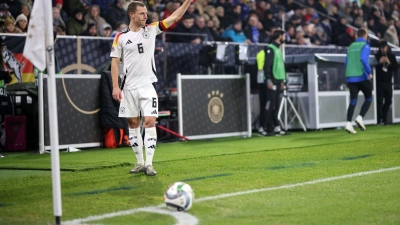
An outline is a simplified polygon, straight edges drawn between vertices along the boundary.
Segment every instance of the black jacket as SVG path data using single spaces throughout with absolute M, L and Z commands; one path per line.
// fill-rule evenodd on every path
M 392 83 L 393 74 L 398 68 L 397 61 L 395 55 L 389 51 L 387 52 L 387 56 L 390 62 L 390 64 L 387 68 L 387 72 L 383 71 L 383 64 L 381 63 L 379 63 L 379 61 L 382 56 L 381 50 L 380 52 L 379 50 L 377 54 L 375 54 L 375 57 L 379 64 L 376 67 L 376 82 L 387 83 Z
M 271 81 L 275 84 L 279 84 L 283 81 L 281 80 L 276 80 L 274 76 L 273 75 L 273 69 L 274 57 L 274 53 L 273 49 L 268 46 L 269 47 L 265 47 L 264 52 L 265 50 L 265 56 L 264 71 L 264 75 L 266 80 L 271 79 Z M 274 41 L 271 43 L 279 48 L 280 44 L 279 44 L 275 41 Z

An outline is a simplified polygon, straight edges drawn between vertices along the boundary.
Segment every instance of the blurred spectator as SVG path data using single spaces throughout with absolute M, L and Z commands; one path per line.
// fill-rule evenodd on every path
M 220 22 L 216 14 L 216 10 L 214 6 L 210 5 L 209 5 L 205 7 L 204 14 L 202 16 L 204 17 L 205 21 L 212 20 L 213 20 L 214 24 L 218 27 L 220 26 Z
M 306 0 L 305 3 L 305 4 L 307 8 L 312 7 L 310 8 L 315 8 L 315 1 L 313 0 Z
M 310 22 L 312 16 L 316 13 L 314 8 L 310 7 L 307 7 L 306 10 L 306 15 L 304 17 L 304 21 L 306 22 Z
M 243 22 L 246 19 L 250 11 L 250 9 L 248 5 L 244 3 L 244 0 L 237 0 L 238 4 L 236 4 L 241 6 L 240 18 Z M 270 0 L 273 1 L 278 1 L 276 0 Z M 250 0 L 253 1 L 255 0 Z
M 10 18 L 6 18 L 4 22 L 3 30 L 2 33 L 17 33 L 17 31 L 15 29 L 14 21 Z
M 93 5 L 97 5 L 100 9 L 100 14 L 101 12 L 100 16 L 104 18 L 106 18 L 109 5 L 113 4 L 115 2 L 112 0 L 93 0 L 91 2 Z
M 12 16 L 15 18 L 20 14 L 21 4 L 18 0 L 2 0 L 2 2 L 4 2 L 8 5 L 9 9 L 8 9 Z
M 198 16 L 195 18 L 195 22 L 194 29 L 195 33 L 202 34 L 206 36 L 200 36 L 201 42 L 201 43 L 205 41 L 206 38 L 208 42 L 209 41 L 215 41 L 209 29 L 206 25 L 205 20 L 203 16 Z
M 362 3 L 361 9 L 362 9 L 364 14 L 367 15 L 369 15 L 371 12 L 371 8 L 370 1 L 368 0 L 364 0 L 363 5 Z
M 324 0 L 316 0 L 315 3 L 315 7 L 316 11 L 317 11 L 326 15 L 327 13 L 327 11 L 325 7 L 326 7 L 326 1 Z
M 232 10 L 227 12 L 225 10 L 226 23 L 230 24 L 228 26 L 234 25 L 233 24 L 234 22 L 238 20 L 242 20 L 240 18 L 241 10 L 242 10 L 240 5 L 236 5 L 232 7 Z M 225 29 L 227 28 L 226 26 Z
M 250 40 L 246 38 L 242 29 L 242 21 L 240 20 L 236 20 L 233 25 L 228 28 L 222 33 L 221 37 L 224 38 L 225 38 L 233 42 L 237 42 L 242 43 L 246 42 L 247 43 L 251 43 L 251 41 Z
M 311 16 L 310 21 L 310 22 L 314 24 L 314 25 L 318 25 L 320 21 L 320 18 L 318 14 L 316 13 L 315 13 Z
M 219 30 L 223 32 L 223 30 L 224 30 L 230 25 L 230 21 L 228 17 L 226 16 L 225 15 L 225 11 L 223 7 L 222 6 L 218 6 L 216 9 L 216 15 L 220 23 Z
M 168 2 L 165 10 L 162 16 L 162 20 L 166 19 L 168 17 L 181 6 L 181 2 L 177 1 L 172 1 L 174 2 Z M 180 20 L 173 24 L 167 29 L 169 30 L 173 30 L 182 19 L 182 17 Z M 194 18 L 193 16 L 192 18 Z
M 295 37 L 295 29 L 292 23 L 286 23 L 285 28 L 285 38 L 286 36 L 285 40 L 286 44 L 297 44 L 297 41 Z
M 204 9 L 208 4 L 208 0 L 196 0 L 195 5 L 197 11 L 199 15 L 203 15 L 204 11 Z
M 23 14 L 19 14 L 21 15 L 17 16 L 15 23 L 15 29 L 17 33 L 27 33 L 27 25 L 28 21 L 27 17 Z
M 65 23 L 67 23 L 68 19 L 68 15 L 64 9 L 63 8 L 63 0 L 54 0 L 53 6 L 58 8 L 60 12 L 60 16 Z
M 68 35 L 78 35 L 85 31 L 86 29 L 86 23 L 83 17 L 83 10 L 79 8 L 76 8 L 72 13 L 67 23 L 67 27 L 66 32 Z
M 321 21 L 319 26 L 323 29 L 324 32 L 326 37 L 327 37 L 327 44 L 330 44 L 332 35 L 333 33 L 332 28 L 330 24 L 330 21 L 328 17 L 323 17 Z
M 55 31 L 57 35 L 66 35 L 66 34 L 65 30 L 61 27 L 60 26 L 56 26 L 55 28 L 54 26 L 54 31 Z
M 337 21 L 340 20 L 340 15 L 338 13 L 338 8 L 334 5 L 328 5 L 327 7 L 328 15 L 332 17 Z
M 337 20 L 333 27 L 333 33 L 331 41 L 332 44 L 338 44 L 338 42 L 339 36 L 345 33 L 347 28 L 346 23 L 347 21 L 345 17 L 341 17 L 338 21 Z
M 85 20 L 86 24 L 91 24 L 91 23 L 95 24 L 99 35 L 102 29 L 104 24 L 106 23 L 105 19 L 100 16 L 100 8 L 96 5 L 93 4 L 89 9 L 88 15 L 87 13 L 85 16 Z
M 250 40 L 250 43 L 257 43 L 264 42 L 265 38 L 265 33 L 261 30 L 259 30 L 257 26 L 259 22 L 258 17 L 254 16 L 251 16 L 248 21 L 248 22 L 243 30 L 244 33 L 247 39 Z
M 125 23 L 120 21 L 116 23 L 116 29 L 112 32 L 111 37 L 115 37 L 116 34 L 120 32 L 121 32 L 129 26 Z
M 89 25 L 88 23 L 87 29 L 79 35 L 84 36 L 88 36 L 95 37 L 99 35 L 96 33 L 98 33 L 96 25 L 94 23 L 90 23 Z
M 15 20 L 13 16 L 11 14 L 8 9 L 9 9 L 8 5 L 5 3 L 1 3 L 0 6 L 0 27 L 3 27 L 4 25 L 5 20 L 8 18 L 10 18 L 14 23 L 15 21 Z
M 264 17 L 265 11 L 270 9 L 270 4 L 269 4 L 265 1 L 263 0 L 261 0 L 257 2 L 256 9 L 257 13 L 259 14 L 261 18 L 259 19 L 264 19 Z
M 379 17 L 383 17 L 385 16 L 384 11 L 384 7 L 382 1 L 378 0 L 377 0 L 373 6 L 373 8 L 377 10 L 379 14 Z
M 355 33 L 353 29 L 349 27 L 346 29 L 346 33 L 343 34 L 339 36 L 337 45 L 347 47 L 355 41 Z
M 109 6 L 109 7 L 106 20 L 113 28 L 114 29 L 116 29 L 116 23 L 119 21 L 126 23 L 124 24 L 129 24 L 129 21 L 127 11 L 124 9 L 123 8 L 124 0 L 115 0 L 114 4 Z
M 67 3 L 68 3 L 68 7 L 67 8 L 69 11 L 70 17 L 73 12 L 73 10 L 77 8 L 81 9 L 84 15 L 86 14 L 88 10 L 91 5 L 91 0 L 68 0 Z
M 170 38 L 171 42 L 177 42 L 186 43 L 199 44 L 201 43 L 201 39 L 197 34 L 196 36 L 196 31 L 194 27 L 194 18 L 186 15 L 185 17 L 184 15 L 182 20 L 176 27 L 173 31 L 176 32 L 188 34 L 193 34 L 191 35 L 171 35 Z
M 199 15 L 197 14 L 196 10 L 196 7 L 194 3 L 193 3 L 191 4 L 190 4 L 186 12 L 185 11 L 185 15 L 188 15 L 193 17 L 194 18 Z
M 265 30 L 270 31 L 272 27 L 275 27 L 276 25 L 276 19 L 274 17 L 272 12 L 268 10 L 265 13 L 265 17 L 263 22 L 263 26 Z
M 301 19 L 298 15 L 294 14 L 295 15 L 291 16 L 290 21 L 293 25 L 295 27 L 296 27 L 301 24 L 302 20 Z
M 393 44 L 397 46 L 399 46 L 399 40 L 398 35 L 396 29 L 394 25 L 390 25 L 386 31 L 384 35 L 384 40 Z
M 396 21 L 394 22 L 399 21 L 400 17 L 399 19 L 399 6 L 398 4 L 394 4 L 393 7 L 393 11 L 391 15 L 391 17 Z
M 103 37 L 111 37 L 112 29 L 113 28 L 109 25 L 111 24 L 105 23 L 102 26 L 102 27 L 100 31 L 100 35 Z
M 375 19 L 372 17 L 370 17 L 367 22 L 367 27 L 369 32 L 371 32 L 375 35 L 377 34 L 377 30 L 375 26 Z
M 270 9 L 269 9 L 272 13 L 274 16 L 278 14 L 279 10 L 282 7 L 279 5 L 279 1 L 277 0 L 272 0 L 268 1 L 270 2 Z
M 296 7 L 294 3 L 293 4 L 293 0 L 283 0 L 282 7 L 283 5 L 283 8 L 287 11 L 285 12 L 293 11 L 294 11 L 294 10 Z
M 29 20 L 30 16 L 30 10 L 28 5 L 22 5 L 21 8 L 20 12 L 22 13 L 20 14 L 24 14 Z
M 377 36 L 381 38 L 383 38 L 384 35 L 387 29 L 387 22 L 385 17 L 383 15 L 381 18 L 380 16 L 378 23 L 375 24 L 375 25 L 377 29 Z
M 33 1 L 31 0 L 18 0 L 21 4 L 22 5 L 27 5 L 29 10 L 30 12 L 31 10 L 33 5 Z
M 149 16 L 148 14 L 149 17 L 148 18 L 150 21 L 150 23 L 156 22 L 160 21 L 160 18 L 158 13 L 156 12 L 148 12 Z
M 53 7 L 53 27 L 57 26 L 61 26 L 66 27 L 66 25 L 64 21 L 62 19 L 60 15 L 60 12 L 59 8 L 55 7 Z
M 215 4 L 216 7 L 223 7 L 225 12 L 230 11 L 232 9 L 233 5 L 232 5 L 230 0 L 217 0 L 217 2 Z
M 312 40 L 313 38 L 312 43 L 316 45 L 329 45 L 329 40 L 327 36 L 322 27 L 316 27 L 315 30 L 315 35 L 314 33 Z
M 213 21 L 212 20 L 208 20 L 206 23 L 206 25 L 208 28 L 215 41 L 222 41 L 221 34 L 216 26 L 215 26 Z

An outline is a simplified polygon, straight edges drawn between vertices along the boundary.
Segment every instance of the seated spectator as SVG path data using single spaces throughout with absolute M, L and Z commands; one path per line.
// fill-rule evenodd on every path
M 85 20 L 86 24 L 91 24 L 91 23 L 95 24 L 99 35 L 101 31 L 103 26 L 106 22 L 106 20 L 100 16 L 100 8 L 96 5 L 93 4 L 89 9 L 88 15 L 87 13 L 85 16 Z
M 13 17 L 14 18 L 15 18 L 20 14 L 21 4 L 18 0 L 2 0 L 2 2 L 6 2 L 7 6 L 8 4 L 9 10 L 9 11 Z
M 320 18 L 318 14 L 316 13 L 315 13 L 311 16 L 310 21 L 310 22 L 316 25 L 318 25 L 320 21 Z
M 111 37 L 115 37 L 116 34 L 120 32 L 121 32 L 129 26 L 123 22 L 119 21 L 120 22 L 117 22 L 115 26 L 116 26 L 116 29 L 112 32 Z
M 30 10 L 28 5 L 22 5 L 21 8 L 20 13 L 25 15 L 29 20 L 30 17 Z
M 252 42 L 250 43 L 259 43 L 264 41 L 266 37 L 265 36 L 265 32 L 264 34 L 263 30 L 259 30 L 257 26 L 259 23 L 258 17 L 254 16 L 251 16 L 248 21 L 247 25 L 244 27 L 243 31 L 247 39 L 248 39 Z
M 190 4 L 186 12 L 185 11 L 185 15 L 188 15 L 194 17 L 192 18 L 196 18 L 198 15 L 198 13 L 196 11 L 195 4 L 193 3 L 191 4 Z
M 60 9 L 56 7 L 53 7 L 53 27 L 57 26 L 61 26 L 66 27 L 66 25 L 64 21 L 62 19 L 60 13 Z
M 221 33 L 219 31 L 218 27 L 213 24 L 215 23 L 211 20 L 208 20 L 206 23 L 206 25 L 208 28 L 213 37 L 214 40 L 217 41 L 222 41 L 223 39 L 221 37 Z
M 181 6 L 181 2 L 177 1 L 173 1 L 168 3 L 164 12 L 162 16 L 162 20 L 166 19 L 168 17 L 176 10 Z M 168 30 L 173 30 L 181 20 L 180 20 L 169 27 Z M 192 18 L 194 18 L 193 16 Z
M 393 44 L 397 46 L 399 46 L 399 40 L 398 35 L 396 29 L 394 25 L 390 25 L 386 31 L 384 35 L 384 40 Z
M 114 3 L 114 0 L 93 0 L 90 2 L 94 5 L 97 5 L 100 9 L 100 14 L 101 12 L 100 16 L 104 18 L 106 18 L 107 14 L 107 13 L 109 6 L 110 5 Z
M 8 12 L 9 6 L 5 3 L 1 3 L 0 6 L 0 27 L 3 27 L 4 25 L 5 20 L 8 18 L 10 18 L 14 23 L 15 21 L 15 19 L 14 18 L 9 11 Z
M 297 41 L 295 37 L 295 31 L 294 27 L 292 23 L 288 22 L 287 24 L 286 22 L 285 31 L 285 43 L 288 44 L 297 44 Z
M 197 18 L 196 16 L 194 28 L 195 33 L 202 34 L 201 37 L 199 34 L 200 40 L 201 38 L 201 43 L 205 41 L 205 40 L 210 41 L 214 41 L 214 39 L 209 29 L 206 25 L 205 20 L 203 16 L 198 16 Z M 203 36 L 204 35 L 206 36 Z
M 112 26 L 111 28 L 110 24 L 107 23 L 103 24 L 103 25 L 100 31 L 100 35 L 103 37 L 111 37 L 112 30 Z
M 124 2 L 124 0 L 115 0 L 113 5 L 110 5 L 108 11 L 106 20 L 115 30 L 116 28 L 116 23 L 119 21 L 126 23 L 124 24 L 129 24 L 128 16 L 127 11 L 123 8 Z
M 84 19 L 83 18 L 83 10 L 79 8 L 76 8 L 72 13 L 67 23 L 67 27 L 66 32 L 68 35 L 78 35 L 80 34 L 86 30 L 86 23 Z
M 222 33 L 221 37 L 229 40 L 233 42 L 244 43 L 250 43 L 252 42 L 248 39 L 246 37 L 242 29 L 242 21 L 240 20 L 236 20 L 232 26 L 228 28 Z
M 58 8 L 60 12 L 60 15 L 61 19 L 65 22 L 63 23 L 67 23 L 68 19 L 68 15 L 64 9 L 63 8 L 63 0 L 54 0 L 53 5 L 53 6 Z
M 28 21 L 27 17 L 23 14 L 20 14 L 16 19 L 15 24 L 15 29 L 17 33 L 27 33 L 27 25 Z
M 337 45 L 340 46 L 348 47 L 349 46 L 355 41 L 355 33 L 353 29 L 349 27 L 346 29 L 346 33 L 343 34 L 339 36 Z
M 66 33 L 64 29 L 60 26 L 56 26 L 54 29 L 54 30 L 56 33 L 56 35 L 66 35 Z
M 222 6 L 218 6 L 216 9 L 216 15 L 220 23 L 219 30 L 221 32 L 223 32 L 225 29 L 226 28 L 230 25 L 230 21 L 228 17 L 225 17 L 225 11 L 223 7 Z
M 10 18 L 6 18 L 4 22 L 3 31 L 3 33 L 18 33 L 15 28 L 14 21 Z
M 82 10 L 84 16 L 86 14 L 88 10 L 91 5 L 91 0 L 68 0 L 68 5 L 67 9 L 69 9 L 70 16 L 74 9 L 78 8 Z
M 89 25 L 88 23 L 87 29 L 79 35 L 83 36 L 87 36 L 96 37 L 98 36 L 97 32 L 98 33 L 96 25 L 94 23 L 90 23 Z
M 169 36 L 171 41 L 172 42 L 189 43 L 196 44 L 200 44 L 202 39 L 198 36 L 194 27 L 194 18 L 189 16 L 183 16 L 182 20 L 176 27 L 172 32 L 176 32 L 188 34 L 193 34 L 191 35 L 173 35 Z

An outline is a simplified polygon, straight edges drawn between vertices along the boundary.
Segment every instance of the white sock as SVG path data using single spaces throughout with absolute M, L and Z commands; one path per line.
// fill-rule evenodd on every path
M 140 130 L 140 127 L 132 129 L 133 128 L 129 128 L 129 141 L 135 154 L 137 159 L 137 163 L 139 163 L 144 164 L 143 151 L 143 142 Z
M 146 159 L 145 166 L 152 165 L 152 162 L 156 146 L 157 136 L 156 129 L 155 127 L 151 127 L 149 128 L 145 128 L 145 137 L 144 142 L 146 154 Z

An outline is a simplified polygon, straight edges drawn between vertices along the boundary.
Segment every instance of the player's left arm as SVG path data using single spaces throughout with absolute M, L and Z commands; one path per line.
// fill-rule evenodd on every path
M 192 0 L 185 0 L 181 6 L 168 17 L 162 21 L 166 26 L 166 27 L 170 27 L 170 26 L 178 21 L 184 14 L 185 13 L 192 2 Z

